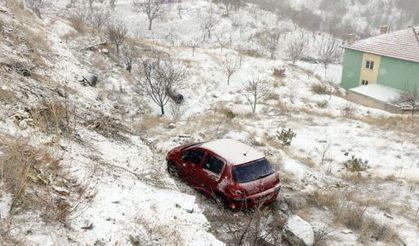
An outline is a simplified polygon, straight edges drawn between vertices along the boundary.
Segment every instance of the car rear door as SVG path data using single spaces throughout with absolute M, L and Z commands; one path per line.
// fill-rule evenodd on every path
M 211 153 L 208 153 L 204 159 L 202 167 L 197 170 L 197 175 L 201 182 L 201 187 L 211 195 L 215 195 L 218 190 L 217 187 L 226 164 L 225 161 L 215 155 Z
M 187 149 L 183 154 L 184 157 L 182 159 L 183 163 L 182 164 L 182 170 L 186 180 L 190 182 L 195 186 L 199 186 L 200 180 L 197 175 L 197 174 L 200 168 L 201 170 L 201 165 L 205 155 L 205 151 L 199 148 L 190 148 L 192 149 Z

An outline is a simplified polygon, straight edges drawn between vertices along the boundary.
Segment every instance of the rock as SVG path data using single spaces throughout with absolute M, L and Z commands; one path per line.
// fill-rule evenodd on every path
M 176 124 L 175 123 L 171 123 L 168 125 L 168 129 L 175 129 L 176 128 Z
M 193 196 L 186 196 L 188 197 L 184 197 L 184 199 L 175 203 L 175 206 L 184 210 L 188 213 L 192 213 L 194 212 L 195 204 L 195 197 Z
M 28 127 L 28 125 L 26 121 L 24 120 L 22 120 L 19 124 L 19 128 L 22 130 L 26 130 Z
M 97 83 L 98 79 L 98 76 L 94 74 L 88 74 L 81 77 L 83 78 L 82 81 L 84 83 L 86 83 L 93 87 L 95 87 Z
M 54 191 L 61 195 L 63 195 L 67 196 L 71 193 L 66 189 L 62 187 L 54 186 L 52 187 Z
M 281 202 L 279 206 L 279 208 L 282 212 L 287 213 L 285 212 L 289 211 L 289 208 L 287 203 L 285 202 Z
M 307 222 L 302 219 L 298 216 L 296 215 L 292 215 L 288 220 L 283 230 L 283 235 L 291 245 L 296 246 L 312 246 L 314 243 L 314 232 L 312 226 Z

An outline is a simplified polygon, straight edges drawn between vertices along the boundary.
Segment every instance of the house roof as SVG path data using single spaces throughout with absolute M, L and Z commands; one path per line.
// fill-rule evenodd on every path
M 400 97 L 402 93 L 401 91 L 390 87 L 378 84 L 369 84 L 371 85 L 362 86 L 351 89 L 349 90 L 351 91 L 380 101 L 392 104 L 396 102 Z
M 414 28 L 417 30 L 415 31 L 411 28 L 406 29 L 390 33 L 380 35 L 366 39 L 357 41 L 352 44 L 348 46 L 344 46 L 344 48 L 360 51 L 383 56 L 391 57 L 395 58 L 419 63 L 419 28 Z
M 212 141 L 201 144 L 201 147 L 205 148 L 219 155 L 225 159 L 232 164 L 242 164 L 257 160 L 265 157 L 264 154 L 256 150 L 250 146 L 236 140 L 228 139 L 221 139 Z

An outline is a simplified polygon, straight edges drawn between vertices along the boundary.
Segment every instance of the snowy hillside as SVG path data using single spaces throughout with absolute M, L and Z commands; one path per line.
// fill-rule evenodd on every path
M 289 245 L 282 230 L 288 218 L 298 215 L 313 228 L 316 245 L 417 245 L 419 234 L 419 157 L 418 118 L 392 114 L 352 103 L 345 99 L 345 92 L 338 86 L 340 79 L 340 48 L 335 53 L 336 59 L 325 65 L 321 63 L 321 45 L 332 40 L 337 48 L 343 41 L 325 32 L 312 32 L 287 19 L 278 19 L 276 14 L 250 4 L 231 10 L 227 17 L 225 7 L 203 0 L 184 0 L 179 3 L 165 3 L 161 7 L 164 14 L 155 19 L 150 31 L 146 15 L 134 9 L 131 0 L 117 0 L 114 11 L 108 5 L 108 1 L 94 1 L 90 11 L 88 5 L 78 2 L 72 7 L 67 0 L 54 1 L 50 0 L 39 7 L 41 18 L 18 1 L 0 2 L 0 182 L 0 241 L 6 245 L 235 245 L 241 237 L 244 245 Z M 213 140 L 219 138 L 236 139 L 251 145 L 264 153 L 281 174 L 282 189 L 278 201 L 255 212 L 226 211 L 196 190 L 167 173 L 165 156 L 170 149 L 184 143 Z M 185 98 L 180 106 L 171 101 L 165 106 L 165 115 L 161 115 L 160 106 L 138 86 L 144 75 L 142 64 L 155 58 L 169 60 L 186 71 L 186 79 L 175 88 Z M 250 80 L 260 81 L 269 91 L 258 102 L 254 113 L 247 100 L 245 83 Z M 118 54 L 109 34 L 109 23 L 121 23 L 128 31 Z M 289 49 L 295 40 L 304 40 L 304 51 L 293 64 Z M 284 145 L 278 135 L 283 130 L 292 129 L 296 134 L 289 147 Z M 316 9 L 321 1 L 294 1 L 293 7 L 305 6 Z M 277 31 L 279 35 L 275 49 L 266 45 L 265 34 L 272 38 Z M 89 79 L 94 73 L 98 79 L 96 84 Z M 128 63 L 133 66 L 131 74 L 126 68 Z M 228 68 L 234 71 L 228 80 Z M 99 16 L 105 24 L 99 27 Z

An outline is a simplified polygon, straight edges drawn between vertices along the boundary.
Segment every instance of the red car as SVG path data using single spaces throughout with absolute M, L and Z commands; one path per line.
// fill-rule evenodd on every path
M 249 208 L 259 205 L 265 204 L 276 200 L 280 190 L 280 182 L 279 173 L 274 171 L 273 168 L 264 155 L 251 147 L 238 141 L 226 139 L 222 139 L 203 143 L 190 144 L 177 147 L 171 150 L 166 157 L 168 172 L 173 175 L 178 176 L 189 183 L 194 187 L 223 203 L 227 207 L 235 209 Z

